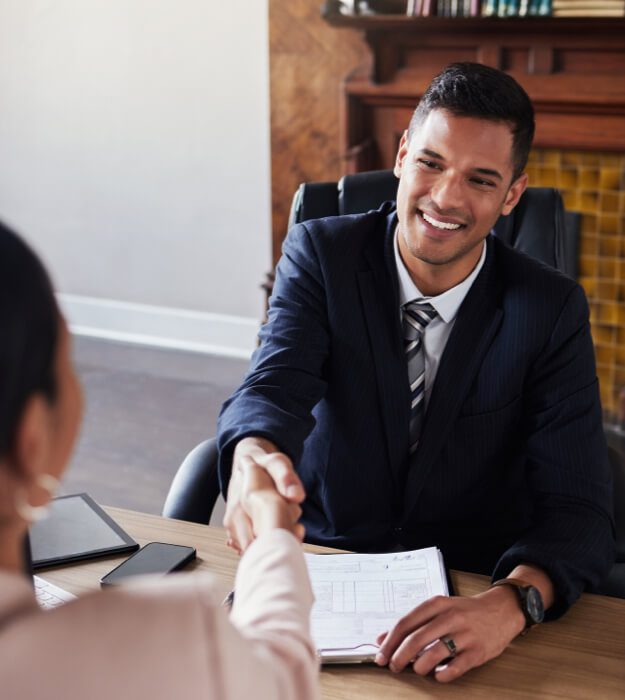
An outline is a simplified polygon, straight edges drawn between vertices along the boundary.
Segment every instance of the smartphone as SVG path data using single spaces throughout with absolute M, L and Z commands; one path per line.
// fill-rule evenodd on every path
M 129 577 L 148 574 L 166 574 L 180 569 L 196 557 L 196 550 L 188 546 L 153 542 L 147 544 L 103 577 L 100 581 L 102 586 L 115 585 L 121 584 Z

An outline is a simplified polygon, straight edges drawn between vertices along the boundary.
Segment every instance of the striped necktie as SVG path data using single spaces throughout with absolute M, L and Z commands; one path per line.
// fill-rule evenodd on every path
M 424 411 L 423 407 L 425 386 L 425 357 L 423 349 L 423 338 L 426 327 L 437 315 L 436 310 L 428 303 L 422 300 L 409 302 L 403 306 L 403 328 L 406 358 L 407 362 L 411 404 L 409 432 L 411 454 L 416 450 L 419 440 Z

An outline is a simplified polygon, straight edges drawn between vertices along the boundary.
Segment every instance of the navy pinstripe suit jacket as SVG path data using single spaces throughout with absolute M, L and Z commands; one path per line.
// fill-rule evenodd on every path
M 307 490 L 303 519 L 308 541 L 362 551 L 440 546 L 450 567 L 504 576 L 520 562 L 534 562 L 549 571 L 558 597 L 550 616 L 558 616 L 585 588 L 598 584 L 613 561 L 611 486 L 585 294 L 574 281 L 488 237 L 486 262 L 461 306 L 437 373 L 416 454 L 408 461 L 409 393 L 400 322 L 397 275 L 393 256 L 394 208 L 387 203 L 377 212 L 305 222 L 291 229 L 285 241 L 261 343 L 244 382 L 224 406 L 219 421 L 220 473 L 223 487 L 228 483 L 233 445 L 246 434 L 268 437 L 292 458 Z

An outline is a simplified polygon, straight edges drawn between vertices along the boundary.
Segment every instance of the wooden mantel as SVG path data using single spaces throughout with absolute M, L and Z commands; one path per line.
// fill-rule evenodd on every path
M 354 29 L 362 33 L 372 53 L 372 68 L 354 72 L 343 81 L 341 148 L 348 172 L 391 167 L 398 141 L 418 100 L 434 75 L 453 61 L 476 61 L 505 70 L 523 85 L 534 103 L 537 117 L 536 146 L 542 148 L 625 152 L 625 18 L 442 18 L 436 17 L 414 18 L 397 15 L 342 15 L 333 9 L 334 3 L 327 3 L 323 18 L 334 27 Z

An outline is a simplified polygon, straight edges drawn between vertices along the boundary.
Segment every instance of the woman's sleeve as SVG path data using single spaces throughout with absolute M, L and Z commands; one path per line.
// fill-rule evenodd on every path
M 310 636 L 310 614 L 313 598 L 305 562 L 299 542 L 287 530 L 274 530 L 255 540 L 242 557 L 235 582 L 235 599 L 230 621 L 240 636 L 239 640 L 232 638 L 224 648 L 226 652 L 231 647 L 235 656 L 235 645 L 246 655 L 237 664 L 223 663 L 224 672 L 230 675 L 226 685 L 237 686 L 241 681 L 245 686 L 240 691 L 252 692 L 255 700 L 263 698 L 310 700 L 318 697 L 318 664 L 315 649 Z

